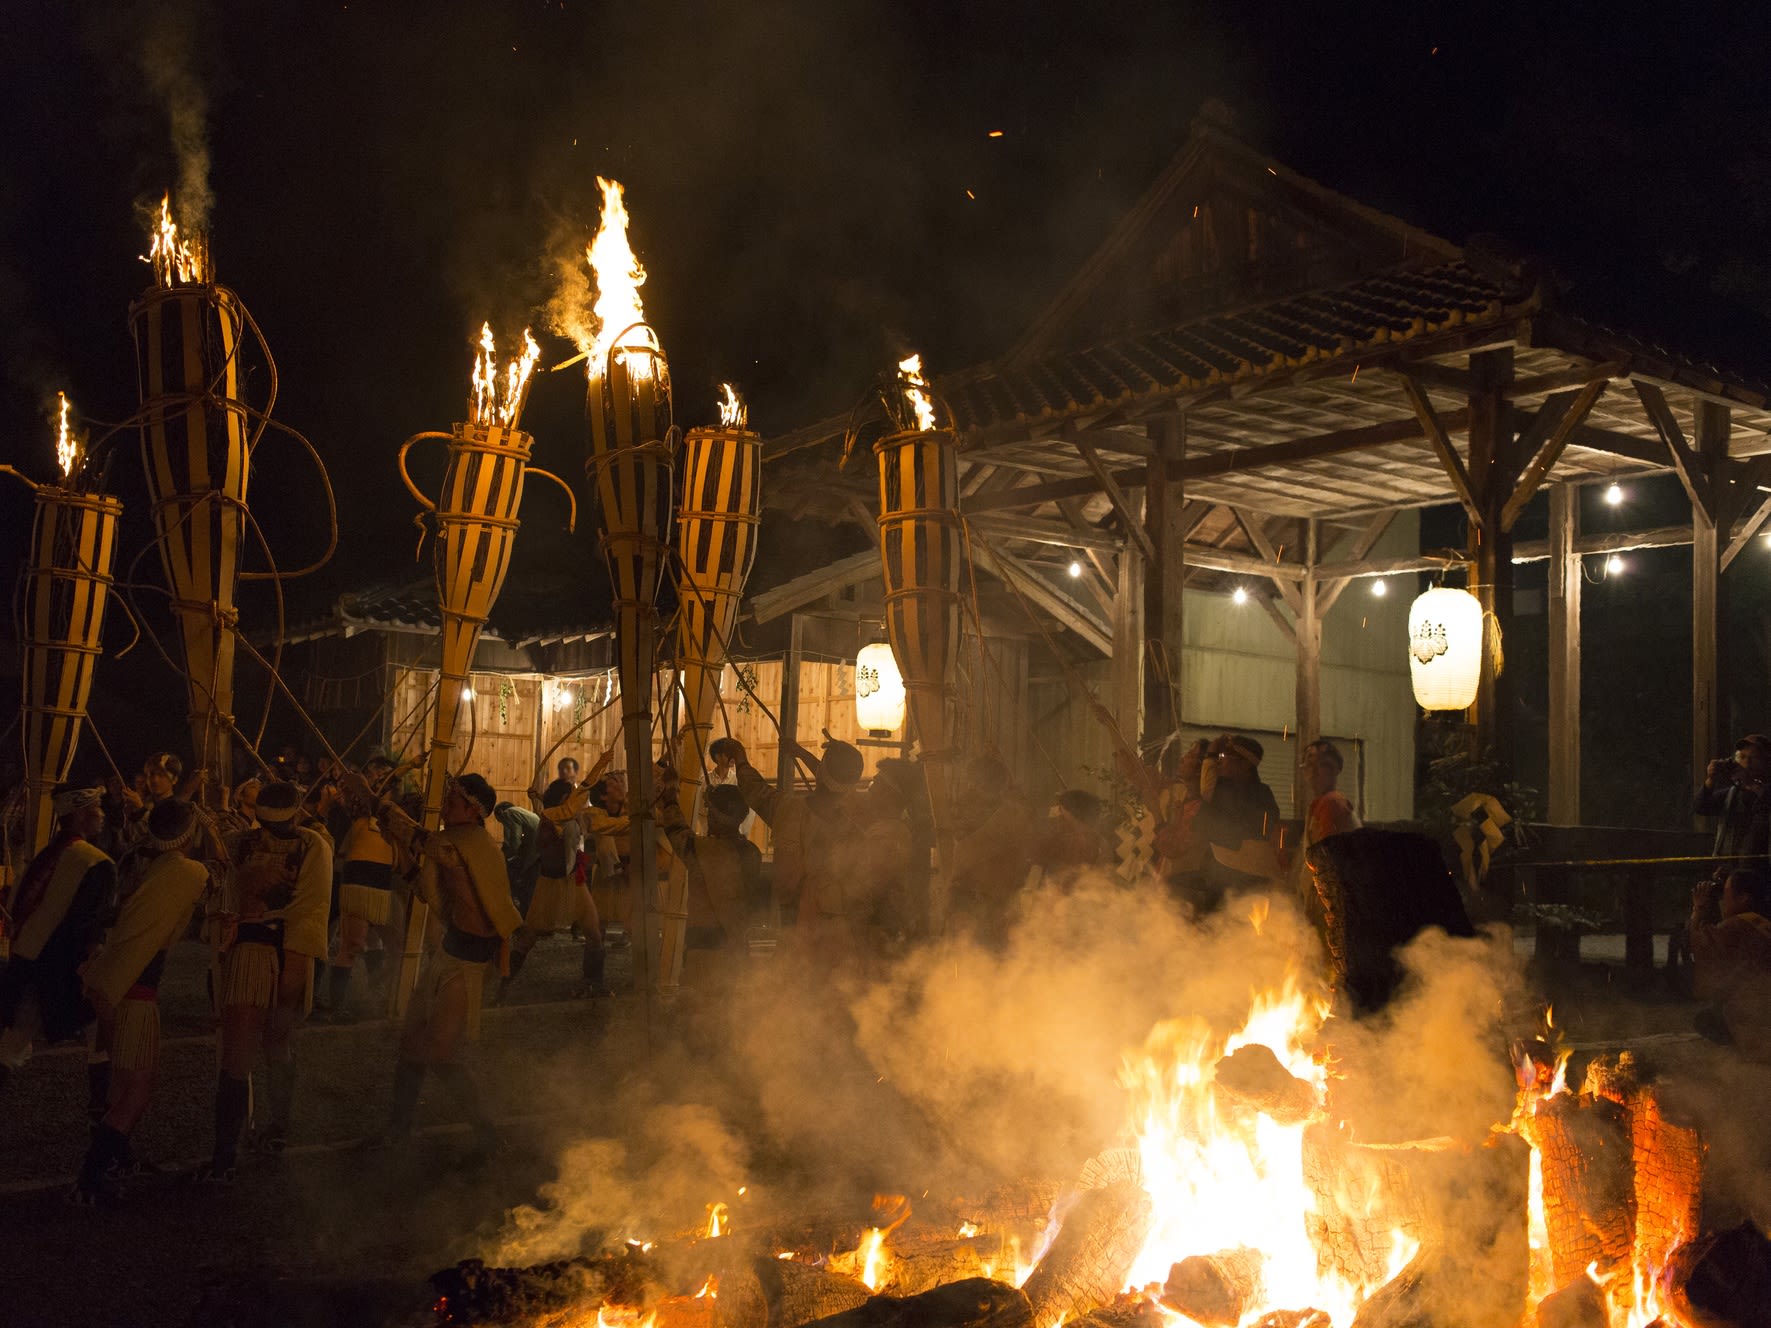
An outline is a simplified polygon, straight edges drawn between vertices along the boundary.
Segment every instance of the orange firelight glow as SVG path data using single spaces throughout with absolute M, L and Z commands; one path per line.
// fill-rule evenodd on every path
M 163 196 L 157 225 L 150 231 L 150 252 L 143 260 L 153 268 L 157 285 L 169 289 L 176 285 L 199 284 L 206 280 L 206 246 L 200 236 L 180 237 L 179 228 L 172 219 L 169 194 Z
M 78 444 L 71 433 L 70 424 L 70 403 L 64 392 L 58 392 L 59 410 L 58 436 L 56 445 L 57 459 L 64 478 L 71 477 L 79 452 Z
M 589 351 L 590 372 L 597 375 L 611 350 L 628 344 L 631 329 L 645 320 L 639 290 L 647 276 L 631 247 L 627 233 L 628 219 L 622 184 L 598 176 L 603 198 L 600 226 L 586 252 L 596 286 L 593 313 L 595 332 Z M 630 372 L 643 373 L 650 356 L 628 356 Z
M 720 383 L 721 399 L 719 406 L 720 422 L 723 427 L 730 429 L 743 429 L 747 422 L 747 406 L 730 382 Z
M 935 411 L 929 392 L 929 384 L 924 374 L 920 354 L 913 354 L 898 363 L 900 380 L 904 393 L 914 412 L 917 430 L 925 432 L 935 429 Z
M 541 351 L 528 328 L 523 331 L 524 349 L 522 355 L 511 360 L 506 367 L 501 391 L 494 338 L 488 321 L 482 327 L 472 372 L 473 393 L 470 408 L 470 422 L 486 426 L 497 425 L 513 428 L 517 427 L 526 398 L 526 393 Z

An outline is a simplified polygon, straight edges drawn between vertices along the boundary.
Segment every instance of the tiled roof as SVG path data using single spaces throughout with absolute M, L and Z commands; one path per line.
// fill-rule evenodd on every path
M 1520 299 L 1459 261 L 1423 269 L 1384 272 L 1336 289 L 1303 293 L 1231 313 L 1213 315 L 1076 351 L 1062 352 L 1022 363 L 984 368 L 936 382 L 962 434 L 1047 420 L 1249 380 L 1321 360 L 1355 354 L 1432 333 L 1507 316 Z

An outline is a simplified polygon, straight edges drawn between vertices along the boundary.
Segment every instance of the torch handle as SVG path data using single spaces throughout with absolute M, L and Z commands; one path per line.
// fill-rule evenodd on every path
M 397 462 L 401 477 L 409 492 L 420 506 L 430 512 L 436 512 L 436 505 L 416 486 L 407 468 L 407 453 L 413 445 L 423 440 L 436 439 L 453 442 L 455 437 L 451 434 L 435 431 L 425 431 L 411 436 L 401 444 L 397 454 Z
M 552 482 L 564 491 L 569 502 L 568 532 L 575 530 L 577 507 L 575 493 L 568 483 L 556 475 L 543 469 L 531 465 L 525 467 L 526 476 L 542 478 Z

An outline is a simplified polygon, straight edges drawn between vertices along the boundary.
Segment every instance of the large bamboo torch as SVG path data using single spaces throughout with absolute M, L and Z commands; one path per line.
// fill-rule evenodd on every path
M 230 785 L 236 598 L 243 553 L 250 451 L 247 408 L 239 395 L 239 359 L 247 319 L 236 294 L 214 282 L 202 236 L 181 237 L 166 199 L 148 257 L 155 280 L 129 313 L 137 349 L 143 456 L 158 545 L 180 633 L 195 762 L 225 787 Z
M 677 757 L 683 815 L 691 816 L 702 778 L 727 646 L 735 628 L 742 591 L 754 560 L 760 512 L 762 439 L 746 428 L 746 407 L 730 384 L 722 384 L 721 426 L 691 428 L 683 437 L 681 461 L 684 479 L 677 526 L 678 590 L 677 664 L 685 713 Z M 674 863 L 664 894 L 660 985 L 667 993 L 679 986 L 688 921 L 688 882 L 684 863 Z
M 102 652 L 101 636 L 112 576 L 121 503 L 109 495 L 88 491 L 84 449 L 69 428 L 69 402 L 61 395 L 57 451 L 63 478 L 59 485 L 36 485 L 8 465 L 0 468 L 34 490 L 35 507 L 30 560 L 25 574 L 22 655 L 26 846 L 32 855 L 46 847 L 55 823 L 50 805 L 54 788 L 68 777 L 82 732 L 97 659 Z
M 646 275 L 629 245 L 622 186 L 599 177 L 603 198 L 600 227 L 587 253 L 596 286 L 594 337 L 587 356 L 588 384 L 586 410 L 591 444 L 586 472 L 595 482 L 603 519 L 603 547 L 612 581 L 626 760 L 634 825 L 630 861 L 645 946 L 652 944 L 649 916 L 657 890 L 657 860 L 651 817 L 654 782 L 651 749 L 657 622 L 655 605 L 670 528 L 674 437 L 668 365 L 654 331 L 646 324 L 638 291 Z
M 920 748 L 939 854 L 946 855 L 950 833 L 948 770 L 952 757 L 953 693 L 959 646 L 961 539 L 956 441 L 952 432 L 938 423 L 935 404 L 918 355 L 900 361 L 894 390 L 884 395 L 893 430 L 873 445 L 880 476 L 880 543 L 885 585 L 885 618 L 888 638 L 905 683 L 909 713 Z M 930 927 L 937 930 L 945 923 L 948 889 L 939 863 L 930 884 Z
M 399 470 L 408 490 L 435 523 L 434 567 L 442 627 L 440 681 L 433 715 L 425 791 L 425 825 L 438 826 L 451 770 L 461 706 L 471 703 L 470 677 L 475 648 L 508 571 L 526 475 L 545 477 L 566 490 L 575 524 L 575 504 L 570 487 L 551 473 L 529 465 L 533 439 L 518 427 L 540 348 L 525 328 L 523 355 L 510 361 L 501 380 L 489 323 L 483 327 L 474 364 L 468 421 L 456 424 L 451 433 L 424 432 L 405 440 L 398 453 Z M 441 439 L 449 444 L 449 459 L 439 500 L 432 502 L 415 484 L 406 465 L 411 446 L 428 439 Z M 394 999 L 402 1010 L 417 977 L 427 914 L 424 904 L 415 900 L 408 921 L 407 943 Z

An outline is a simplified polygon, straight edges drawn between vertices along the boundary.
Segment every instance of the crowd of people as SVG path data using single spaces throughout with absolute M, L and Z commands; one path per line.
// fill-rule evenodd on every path
M 243 1146 L 274 1155 L 287 1146 L 297 1081 L 296 1039 L 307 1021 L 352 1022 L 363 1008 L 386 1008 L 398 968 L 409 983 L 383 1143 L 405 1137 L 426 1079 L 442 1084 L 474 1130 L 474 1155 L 490 1153 L 497 1139 L 459 1049 L 477 1034 L 482 1006 L 507 1000 L 537 937 L 567 930 L 583 949 L 579 998 L 608 997 L 607 948 L 632 942 L 636 912 L 630 869 L 634 834 L 654 835 L 664 877 L 675 863 L 688 880 L 687 940 L 701 977 L 747 952 L 749 937 L 769 919 L 790 921 L 809 966 L 836 984 L 862 977 L 927 929 L 933 825 L 921 766 L 884 758 L 869 779 L 859 748 L 829 739 L 819 754 L 795 747 L 810 782 L 781 789 L 752 766 L 741 743 L 725 737 L 710 745 L 707 779 L 685 817 L 676 773 L 659 764 L 650 816 L 635 818 L 611 748 L 585 772 L 571 756 L 518 804 L 471 771 L 449 780 L 439 820 L 429 825 L 409 767 L 378 755 L 355 769 L 316 764 L 287 749 L 264 775 L 217 797 L 171 752 L 149 756 L 133 783 L 58 790 L 53 838 L 19 875 L 4 916 L 9 959 L 0 974 L 0 1086 L 26 1066 L 34 1045 L 85 1039 L 92 1141 L 72 1198 L 108 1202 L 139 1166 L 130 1139 L 151 1098 L 161 1036 L 158 991 L 170 947 L 193 934 L 209 946 L 208 983 L 219 1047 L 211 1156 L 196 1179 L 223 1184 L 236 1177 Z M 1110 823 L 1104 800 L 1078 788 L 1061 793 L 1042 817 L 996 756 L 973 758 L 956 772 L 947 925 L 999 944 L 1028 884 L 1091 872 L 1156 872 L 1196 911 L 1209 912 L 1235 884 L 1282 873 L 1283 833 L 1254 738 L 1228 734 L 1152 766 L 1123 761 L 1132 823 Z M 1330 742 L 1305 751 L 1318 795 L 1306 823 L 1305 841 L 1357 824 L 1334 784 L 1342 759 Z M 770 866 L 750 836 L 759 817 L 770 828 Z M 264 1093 L 255 1105 L 250 1076 L 262 1070 Z M 354 991 L 359 971 L 373 990 Z

